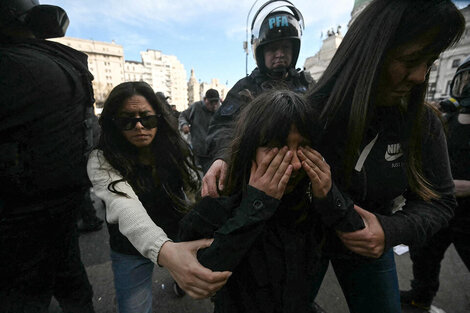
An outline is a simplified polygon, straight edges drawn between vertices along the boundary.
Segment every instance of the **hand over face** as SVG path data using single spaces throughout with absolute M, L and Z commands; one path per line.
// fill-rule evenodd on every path
M 270 196 L 277 199 L 281 199 L 282 195 L 283 195 L 292 172 L 292 165 L 290 164 L 293 156 L 291 151 L 289 151 L 287 147 L 283 147 L 282 149 L 261 147 L 257 149 L 256 157 L 256 161 L 252 161 L 251 173 L 250 174 L 249 185 L 264 192 Z
M 297 154 L 302 163 L 302 167 L 307 174 L 310 179 L 312 186 L 312 190 L 314 197 L 318 198 L 322 198 L 326 197 L 331 188 L 332 184 L 331 174 L 330 167 L 325 161 L 321 154 L 315 150 L 310 147 L 302 147 L 302 146 L 298 148 Z

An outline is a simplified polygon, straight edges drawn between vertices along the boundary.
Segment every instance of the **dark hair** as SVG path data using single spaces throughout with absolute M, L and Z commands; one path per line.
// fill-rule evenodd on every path
M 314 146 L 319 129 L 315 127 L 315 123 L 316 115 L 312 107 L 306 103 L 306 99 L 301 95 L 289 90 L 272 90 L 261 94 L 247 105 L 242 111 L 237 120 L 234 139 L 231 144 L 228 174 L 228 182 L 226 190 L 226 194 L 231 194 L 240 190 L 245 190 L 249 180 L 251 166 L 256 154 L 257 147 L 281 147 L 287 144 L 287 138 L 291 130 L 291 126 L 295 125 L 299 133 L 313 144 Z
M 390 52 L 397 48 L 420 38 L 425 35 L 432 35 L 433 41 L 424 48 L 427 52 L 437 55 L 459 40 L 465 28 L 465 20 L 460 12 L 450 0 L 373 0 L 352 24 L 331 62 L 316 85 L 308 93 L 309 101 L 321 111 L 320 119 L 326 130 L 327 135 L 331 141 L 330 131 L 334 133 L 336 128 L 348 125 L 348 135 L 342 167 L 343 177 L 348 185 L 356 156 L 362 141 L 366 127 L 371 121 L 374 109 L 374 102 L 377 92 L 378 81 L 386 59 Z M 431 188 L 422 174 L 421 165 L 421 155 L 422 119 L 425 109 L 424 99 L 428 80 L 428 75 L 425 82 L 413 87 L 409 100 L 401 109 L 408 115 L 408 120 L 412 121 L 409 134 L 404 145 L 406 147 L 408 178 L 411 188 L 424 199 L 429 200 L 438 196 Z M 340 136 L 344 136 L 342 131 Z
M 139 163 L 137 148 L 126 140 L 121 130 L 116 127 L 113 121 L 126 100 L 135 95 L 143 96 L 153 108 L 156 113 L 161 115 L 158 121 L 158 127 L 156 135 L 151 144 L 153 155 L 160 171 L 167 171 L 176 170 L 186 191 L 194 191 L 198 189 L 200 184 L 200 178 L 194 165 L 192 154 L 187 144 L 181 137 L 176 128 L 175 118 L 167 106 L 154 92 L 150 85 L 144 82 L 125 82 L 115 87 L 109 95 L 104 104 L 102 113 L 99 120 L 102 129 L 98 147 L 102 151 L 104 156 L 111 166 L 123 176 L 122 180 L 112 182 L 107 188 L 112 192 L 126 196 L 128 196 L 114 189 L 117 182 L 126 181 L 138 192 L 146 191 L 150 188 L 137 173 L 136 168 Z M 175 179 L 174 172 L 164 174 L 154 171 L 153 175 L 155 182 L 159 181 L 172 199 L 176 201 L 177 209 L 185 209 L 185 200 L 174 194 L 169 186 L 169 179 Z

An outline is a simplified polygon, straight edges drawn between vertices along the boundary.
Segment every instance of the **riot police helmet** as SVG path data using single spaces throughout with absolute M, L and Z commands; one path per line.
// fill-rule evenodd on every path
M 257 65 L 261 72 L 268 72 L 271 70 L 266 67 L 264 57 L 264 47 L 269 44 L 277 41 L 288 40 L 292 42 L 292 56 L 291 61 L 284 70 L 287 71 L 291 68 L 295 68 L 296 63 L 299 55 L 302 34 L 304 27 L 304 20 L 300 11 L 289 1 L 270 0 L 261 6 L 256 13 L 253 18 L 251 26 L 251 40 L 253 55 Z
M 451 96 L 459 101 L 460 106 L 470 107 L 470 56 L 468 56 L 458 67 L 450 86 Z
M 69 20 L 65 11 L 60 7 L 52 5 L 41 5 L 38 0 L 0 0 L 0 28 L 12 28 L 23 27 L 29 29 L 34 35 L 37 38 L 43 39 L 48 38 L 63 37 L 69 24 Z

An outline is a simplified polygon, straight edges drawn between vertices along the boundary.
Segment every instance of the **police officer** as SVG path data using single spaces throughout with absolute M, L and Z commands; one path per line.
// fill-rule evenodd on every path
M 470 140 L 470 55 L 463 62 L 458 68 L 451 84 L 451 96 L 458 102 L 457 112 L 447 111 L 446 116 L 448 131 L 448 149 L 451 168 L 455 186 L 455 193 L 458 204 L 454 217 L 451 221 L 449 227 L 443 229 L 437 233 L 422 247 L 410 247 L 410 256 L 413 262 L 413 274 L 414 278 L 411 282 L 411 290 L 401 292 L 401 302 L 407 306 L 421 309 L 423 313 L 428 311 L 439 287 L 439 280 L 440 264 L 448 247 L 453 243 L 464 264 L 470 271 Z
M 232 137 L 233 124 L 242 107 L 265 90 L 273 89 L 288 89 L 304 93 L 313 81 L 309 74 L 295 68 L 300 49 L 301 37 L 304 26 L 304 22 L 301 12 L 289 1 L 270 0 L 263 4 L 254 16 L 251 27 L 252 39 L 251 39 L 253 55 L 256 61 L 257 66 L 250 75 L 239 80 L 228 93 L 219 110 L 215 113 L 208 130 L 207 143 L 208 153 L 212 159 L 212 164 L 203 179 L 202 196 L 207 196 L 218 197 L 218 189 L 222 191 L 227 169 L 225 156 Z
M 69 20 L 64 10 L 56 6 L 40 5 L 38 0 L 1 0 L 0 6 L 0 312 L 47 312 L 51 297 L 55 296 L 64 312 L 94 312 L 92 301 L 92 289 L 81 261 L 76 226 L 76 212 L 85 190 L 89 183 L 86 175 L 87 129 L 87 119 L 93 107 L 92 76 L 88 71 L 86 55 L 71 48 L 43 39 L 64 36 Z

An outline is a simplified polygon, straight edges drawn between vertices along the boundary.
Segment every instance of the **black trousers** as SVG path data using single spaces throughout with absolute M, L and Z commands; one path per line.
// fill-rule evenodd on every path
M 61 209 L 48 210 L 27 215 L 3 217 L 0 223 L 0 313 L 26 313 L 47 312 L 52 296 L 57 299 L 64 312 L 76 313 L 94 313 L 92 301 L 93 292 L 84 267 L 81 261 L 76 224 L 76 208 L 70 207 L 65 207 Z
M 431 303 L 439 288 L 439 281 L 440 265 L 443 258 L 448 247 L 453 243 L 458 253 L 468 270 L 470 270 L 470 199 L 466 198 L 462 199 L 457 198 L 459 205 L 456 210 L 455 215 L 448 227 L 441 230 L 437 233 L 422 247 L 410 247 L 410 256 L 413 263 L 413 274 L 414 278 L 411 282 L 412 289 L 416 292 L 417 300 Z

